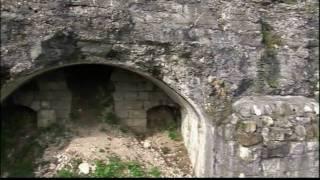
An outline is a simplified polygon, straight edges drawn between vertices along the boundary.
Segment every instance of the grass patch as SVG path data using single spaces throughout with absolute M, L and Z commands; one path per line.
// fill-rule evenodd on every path
M 150 169 L 148 173 L 150 175 L 148 176 L 155 177 L 160 177 L 161 175 L 161 171 L 157 168 L 159 167 L 154 167 Z
M 138 162 L 134 161 L 130 161 L 126 162 L 121 160 L 120 158 L 116 156 L 111 156 L 113 157 L 109 157 L 109 163 L 106 163 L 100 160 L 95 162 L 96 166 L 96 168 L 94 172 L 90 172 L 87 176 L 88 177 L 99 178 L 117 178 L 130 177 L 134 178 L 149 177 L 160 177 L 161 175 L 161 171 L 157 168 L 159 167 L 152 167 L 151 169 L 147 170 Z M 68 177 L 66 178 L 75 177 L 85 177 L 82 175 L 80 175 L 76 173 L 76 169 L 71 170 L 70 166 L 58 171 L 56 177 Z
M 168 135 L 169 138 L 175 141 L 180 141 L 182 140 L 182 136 L 181 133 L 178 128 L 176 123 L 173 123 L 169 125 L 167 129 Z
M 123 177 L 125 168 L 125 164 L 120 161 L 121 160 L 115 159 L 110 159 L 110 163 L 106 164 L 101 161 L 98 161 L 96 164 L 96 169 L 94 173 L 91 175 L 94 177 L 103 177 L 112 178 L 119 177 Z
M 129 162 L 128 164 L 127 162 L 128 172 L 129 170 L 129 175 L 132 177 L 144 177 L 145 175 L 145 173 L 143 169 L 139 163 L 135 162 Z
M 56 176 L 62 178 L 66 178 L 77 177 L 75 173 L 73 173 L 73 171 L 67 169 L 63 169 L 58 171 Z

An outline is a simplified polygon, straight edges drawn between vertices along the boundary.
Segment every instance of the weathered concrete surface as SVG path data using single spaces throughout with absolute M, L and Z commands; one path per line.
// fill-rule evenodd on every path
M 315 97 L 318 93 L 319 72 L 318 65 L 319 50 L 318 19 L 318 0 L 300 1 L 275 1 L 255 0 L 245 1 L 235 0 L 229 1 L 193 0 L 189 1 L 179 0 L 166 1 L 132 0 L 104 0 L 36 1 L 11 1 L 1 0 L 1 75 L 4 85 L 1 90 L 2 100 L 27 79 L 50 68 L 62 67 L 72 63 L 96 63 L 117 65 L 143 74 L 159 82 L 168 91 L 177 92 L 185 100 L 186 112 L 192 112 L 182 124 L 184 140 L 188 149 L 197 176 L 226 176 L 213 168 L 216 163 L 212 142 L 219 143 L 216 127 L 232 113 L 231 103 L 245 95 L 283 95 Z M 304 131 L 301 127 L 297 127 L 298 134 L 303 135 Z M 262 176 L 259 169 L 248 169 Z M 250 126 L 247 131 L 255 129 Z

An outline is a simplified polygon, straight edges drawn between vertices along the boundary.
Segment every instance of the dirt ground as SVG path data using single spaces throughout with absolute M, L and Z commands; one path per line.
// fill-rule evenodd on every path
M 138 137 L 130 132 L 123 132 L 118 127 L 100 123 L 95 125 L 85 126 L 74 125 L 69 127 L 68 129 L 73 129 L 64 137 L 51 142 L 45 150 L 42 157 L 38 157 L 37 164 L 40 165 L 36 168 L 35 177 L 51 177 L 55 176 L 57 172 L 67 166 L 67 165 L 72 166 L 72 161 L 76 160 L 90 164 L 90 171 L 94 171 L 95 167 L 94 162 L 97 160 L 102 160 L 106 161 L 108 157 L 115 155 L 119 157 L 124 161 L 136 161 L 142 164 L 146 168 L 157 167 L 161 173 L 161 177 L 192 177 L 192 168 L 183 141 L 175 141 L 169 138 L 167 132 L 164 131 L 143 137 Z

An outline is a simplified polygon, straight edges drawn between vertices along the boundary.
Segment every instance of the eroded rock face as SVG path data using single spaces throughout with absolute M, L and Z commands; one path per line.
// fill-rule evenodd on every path
M 169 1 L 127 0 L 115 1 L 111 0 L 31 1 L 1 1 L 1 68 L 3 75 L 1 80 L 4 84 L 1 90 L 1 100 L 5 99 L 20 83 L 38 73 L 45 71 L 49 68 L 60 67 L 74 63 L 87 63 L 112 64 L 144 73 L 163 82 L 187 100 L 196 111 L 201 121 L 186 120 L 187 124 L 182 124 L 186 144 L 192 157 L 195 171 L 198 176 L 224 176 L 237 175 L 232 165 L 229 172 L 220 171 L 218 163 L 221 159 L 215 159 L 212 142 L 219 144 L 222 140 L 215 136 L 218 127 L 235 111 L 237 116 L 249 117 L 266 116 L 273 111 L 272 107 L 262 108 L 257 104 L 251 109 L 245 104 L 232 108 L 232 102 L 246 95 L 283 95 L 317 97 L 319 93 L 317 85 L 319 78 L 318 60 L 319 56 L 318 37 L 318 14 L 319 10 L 318 1 L 266 1 L 258 0 L 242 1 L 238 0 L 228 1 L 194 0 L 190 1 L 178 0 Z M 263 122 L 262 136 L 274 140 L 283 141 L 289 136 L 294 139 L 302 140 L 309 132 L 298 126 L 292 136 L 287 128 L 301 123 L 300 119 L 280 119 L 276 121 L 271 117 Z M 305 110 L 310 111 L 310 107 L 300 108 L 276 104 L 279 114 L 286 114 L 296 108 L 302 114 Z M 263 176 L 260 169 L 253 169 L 248 167 L 254 176 Z M 271 167 L 280 161 L 271 160 L 262 167 Z M 234 144 L 228 144 L 228 151 L 232 151 Z M 294 176 L 296 171 L 292 171 L 288 176 Z M 278 98 L 268 100 L 278 102 Z M 229 130 L 227 138 L 232 138 Z M 195 165 L 197 161 L 201 161 L 200 165 Z M 310 101 L 303 98 L 301 101 Z M 247 172 L 238 172 L 242 175 Z

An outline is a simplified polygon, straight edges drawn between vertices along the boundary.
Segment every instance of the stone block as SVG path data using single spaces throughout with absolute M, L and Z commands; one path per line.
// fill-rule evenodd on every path
M 281 158 L 274 158 L 270 159 L 262 160 L 262 164 L 263 174 L 265 177 L 284 177 L 286 176 L 285 172 L 286 170 L 281 161 Z
M 301 124 L 305 124 L 311 122 L 311 118 L 309 117 L 296 117 L 294 122 Z
M 31 108 L 36 111 L 38 111 L 40 108 L 40 102 L 38 101 L 33 101 L 30 107 Z
M 319 151 L 319 141 L 309 141 L 311 142 L 306 142 L 306 150 L 309 151 Z
M 302 154 L 304 153 L 306 148 L 306 144 L 303 142 L 291 142 L 290 145 L 290 154 L 299 155 L 297 154 Z
M 244 121 L 242 122 L 244 126 L 244 131 L 247 133 L 251 133 L 255 132 L 257 127 L 256 122 L 252 121 Z
M 144 111 L 143 109 L 143 105 L 144 105 L 142 101 L 127 101 L 122 103 L 123 107 L 125 107 L 125 109 L 132 110 L 137 110 Z
M 126 101 L 127 100 L 135 100 L 139 99 L 139 97 L 138 92 L 125 92 L 127 93 L 123 93 L 123 95 Z
M 271 127 L 270 126 L 269 138 L 268 136 L 269 140 L 278 141 L 284 141 L 286 136 L 285 136 L 286 134 L 291 135 L 292 133 L 292 131 L 288 128 Z
M 235 127 L 235 126 L 231 124 L 227 124 L 223 129 L 224 133 L 224 139 L 228 141 L 232 140 L 234 139 Z
M 57 99 L 59 100 L 51 101 L 51 108 L 54 109 L 70 109 L 71 107 L 71 101 L 70 101 L 67 99 Z
M 142 110 L 129 110 L 129 118 L 146 118 L 146 112 Z
M 138 99 L 141 100 L 145 101 L 149 99 L 149 95 L 150 96 L 152 97 L 152 93 L 151 95 L 150 93 L 146 91 L 147 92 L 138 92 Z
M 127 119 L 125 122 L 127 126 L 132 127 L 134 126 L 137 127 L 145 128 L 147 124 L 146 119 L 141 118 L 137 119 L 139 118 L 134 119 L 130 118 L 131 119 Z
M 119 118 L 124 119 L 129 117 L 128 111 L 122 110 L 119 111 L 115 110 L 115 113 Z
M 150 82 L 146 81 L 147 82 L 142 82 L 136 83 L 136 89 L 140 91 L 152 91 L 154 89 L 154 85 Z
M 123 93 L 119 93 L 115 92 L 114 94 L 113 92 L 113 97 L 114 101 L 121 101 L 125 99 L 125 98 Z
M 251 134 L 243 133 L 238 133 L 236 136 L 238 142 L 242 145 L 246 147 L 255 145 L 261 143 L 263 139 L 261 135 L 256 133 Z
M 129 128 L 136 133 L 145 133 L 147 129 L 145 128 L 147 127 L 135 126 L 130 126 Z
M 304 126 L 300 125 L 296 125 L 298 126 L 295 126 L 295 132 L 298 136 L 300 140 L 303 140 L 306 135 L 306 128 L 305 130 Z
M 267 116 L 262 116 L 262 121 L 264 125 L 269 126 L 273 125 L 274 123 L 273 119 L 271 117 Z
M 270 142 L 266 147 L 262 149 L 262 158 L 266 159 L 269 158 L 284 157 L 288 155 L 290 151 L 290 147 L 288 143 L 276 143 Z
M 142 89 L 139 89 L 138 85 L 136 83 L 130 82 L 116 82 L 115 85 L 115 89 L 116 91 L 125 92 L 135 91 L 139 91 Z M 142 90 L 144 90 L 143 88 Z
M 37 126 L 42 128 L 43 127 L 47 127 L 56 122 L 56 114 L 54 110 L 40 110 L 37 115 Z
M 248 106 L 243 106 L 239 108 L 239 114 L 243 117 L 250 117 L 252 115 L 251 108 Z
M 47 101 L 41 101 L 40 105 L 42 109 L 46 109 L 50 108 L 50 103 Z
M 147 110 L 158 105 L 160 105 L 156 102 L 152 101 L 144 101 L 143 104 L 144 110 Z

